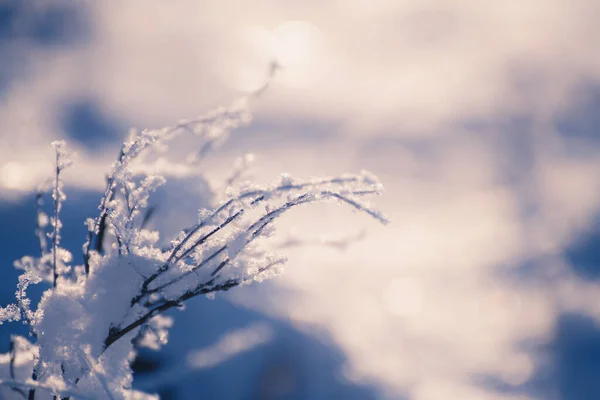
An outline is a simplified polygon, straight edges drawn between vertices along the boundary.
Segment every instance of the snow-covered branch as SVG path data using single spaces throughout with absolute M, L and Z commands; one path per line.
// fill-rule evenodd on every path
M 69 165 L 64 142 L 55 142 L 56 164 L 52 188 L 53 207 L 51 219 L 44 212 L 43 191 L 37 195 L 37 231 L 41 252 L 39 257 L 24 257 L 14 265 L 23 271 L 17 286 L 16 303 L 0 309 L 0 322 L 24 320 L 30 327 L 32 343 L 21 337 L 21 345 L 12 347 L 8 357 L 0 359 L 0 396 L 10 398 L 27 394 L 28 399 L 42 393 L 58 397 L 124 399 L 133 397 L 131 363 L 137 347 L 144 346 L 158 347 L 166 342 L 171 319 L 163 314 L 195 297 L 212 294 L 266 279 L 279 274 L 286 258 L 272 252 L 269 243 L 275 221 L 298 206 L 318 202 L 333 202 L 345 205 L 384 224 L 388 222 L 385 216 L 364 201 L 365 197 L 378 194 L 384 189 L 377 179 L 367 172 L 331 178 L 295 180 L 285 174 L 271 186 L 259 187 L 239 181 L 246 163 L 242 161 L 227 182 L 227 197 L 201 210 L 195 223 L 183 229 L 166 248 L 159 245 L 160 233 L 145 228 L 154 208 L 149 208 L 148 201 L 154 191 L 166 182 L 163 177 L 145 174 L 137 165 L 149 162 L 152 151 L 165 151 L 168 143 L 181 134 L 190 133 L 200 137 L 202 144 L 186 160 L 194 165 L 227 137 L 230 131 L 251 121 L 246 99 L 162 129 L 131 131 L 107 177 L 106 187 L 99 201 L 98 215 L 87 220 L 88 234 L 83 247 L 83 265 L 72 265 L 72 254 L 60 247 L 60 212 L 65 200 L 61 172 Z M 34 309 L 26 293 L 28 285 L 46 282 L 49 286 Z M 44 232 L 49 224 L 51 228 L 49 247 Z M 137 392 L 135 398 L 154 398 Z

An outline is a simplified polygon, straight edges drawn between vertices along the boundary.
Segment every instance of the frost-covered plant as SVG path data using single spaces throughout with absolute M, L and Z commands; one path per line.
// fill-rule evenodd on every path
M 122 146 L 118 159 L 112 166 L 96 217 L 87 219 L 88 235 L 83 246 L 83 264 L 74 266 L 72 254 L 60 246 L 61 230 L 60 212 L 65 198 L 61 173 L 71 164 L 63 141 L 53 143 L 56 155 L 55 172 L 51 187 L 53 209 L 50 217 L 42 211 L 43 192 L 38 194 L 38 234 L 41 250 L 40 257 L 25 256 L 14 265 L 23 271 L 17 286 L 15 303 L 0 309 L 0 321 L 22 321 L 29 326 L 30 338 L 13 336 L 9 354 L 0 355 L 0 398 L 146 399 L 155 397 L 131 389 L 132 379 L 131 363 L 138 347 L 156 348 L 167 342 L 167 331 L 173 322 L 162 313 L 172 308 L 181 307 L 186 300 L 266 279 L 279 273 L 285 259 L 268 248 L 274 220 L 296 206 L 321 201 L 332 201 L 345 204 L 384 223 L 387 219 L 361 200 L 365 196 L 379 193 L 383 186 L 369 173 L 300 181 L 285 175 L 277 182 L 265 188 L 239 182 L 245 161 L 239 163 L 233 176 L 227 180 L 227 197 L 210 208 L 200 210 L 197 221 L 180 232 L 166 248 L 159 245 L 159 233 L 146 228 L 148 199 L 152 192 L 165 182 L 164 177 L 145 174 L 143 166 L 156 152 L 165 151 L 167 142 L 186 132 L 200 137 L 203 145 L 186 162 L 194 164 L 225 139 L 230 131 L 250 121 L 247 98 L 194 119 L 156 130 L 133 131 Z M 26 292 L 29 285 L 43 282 L 49 286 L 34 310 Z

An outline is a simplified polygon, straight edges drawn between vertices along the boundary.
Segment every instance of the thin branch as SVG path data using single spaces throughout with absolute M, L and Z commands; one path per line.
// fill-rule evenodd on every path
M 17 294 L 17 302 L 23 316 L 29 328 L 30 335 L 35 338 L 37 338 L 37 333 L 35 332 L 31 317 L 31 311 L 29 307 L 28 300 L 25 292 L 30 282 L 29 277 L 25 275 L 20 275 L 19 282 Z M 22 277 L 24 281 L 21 281 Z
M 14 337 L 11 336 L 10 341 L 9 348 L 10 360 L 9 367 L 9 371 L 11 379 L 15 379 L 14 368 L 14 364 L 16 356 Z
M 111 332 L 105 341 L 104 351 L 105 350 L 122 337 L 133 330 L 147 322 L 154 317 L 174 307 L 180 306 L 182 302 L 198 295 L 219 291 L 226 291 L 235 286 L 239 285 L 241 282 L 237 280 L 230 280 L 224 283 L 211 286 L 205 286 L 199 290 L 187 292 L 176 300 L 170 300 L 152 309 L 141 317 L 124 328 Z
M 99 207 L 100 212 L 95 221 L 94 226 L 88 233 L 87 239 L 84 245 L 84 269 L 87 277 L 90 269 L 91 243 L 94 237 L 98 235 L 101 222 L 105 220 L 107 212 L 107 203 L 112 197 L 118 172 L 147 148 L 159 141 L 165 141 L 170 140 L 180 132 L 186 130 L 198 135 L 197 128 L 211 126 L 228 121 L 236 121 L 225 125 L 222 130 L 227 131 L 247 122 L 244 117 L 246 110 L 245 104 L 251 99 L 260 97 L 267 89 L 271 81 L 279 69 L 279 65 L 275 62 L 271 62 L 264 85 L 255 91 L 244 97 L 233 102 L 231 106 L 213 110 L 190 120 L 185 120 L 172 126 L 150 131 L 144 131 L 142 135 L 138 135 L 129 143 L 123 143 L 116 163 L 108 178 L 104 195 L 101 199 Z M 222 135 L 216 137 L 208 138 L 200 152 L 204 155 L 209 150 L 214 147 L 215 143 Z
M 146 279 L 142 285 L 142 287 L 140 295 L 132 300 L 132 305 L 138 301 L 148 293 L 148 288 L 151 283 L 163 273 L 167 271 L 170 263 L 174 262 L 177 259 L 183 258 L 183 256 L 177 258 L 177 252 L 181 250 L 184 245 L 202 228 L 207 225 L 209 221 L 233 203 L 236 199 L 231 199 L 216 210 L 212 214 L 189 231 L 185 238 L 174 247 L 166 263 L 160 266 L 156 272 Z M 240 215 L 243 210 L 241 210 L 232 217 L 228 218 L 225 222 L 203 237 L 198 240 L 199 245 L 205 242 L 208 238 L 226 225 L 233 221 L 233 219 Z
M 172 250 L 167 262 L 160 267 L 143 283 L 140 297 L 142 297 L 148 292 L 148 288 L 151 283 L 163 273 L 169 269 L 169 265 L 174 261 L 186 257 L 184 256 L 177 257 L 177 253 L 185 246 L 198 231 L 204 227 L 221 213 L 232 205 L 243 201 L 251 197 L 256 197 L 249 203 L 252 207 L 264 200 L 268 193 L 275 194 L 304 189 L 310 187 L 315 187 L 332 184 L 340 184 L 355 183 L 359 181 L 358 177 L 354 176 L 352 177 L 344 177 L 329 179 L 322 179 L 317 181 L 294 184 L 283 184 L 270 189 L 254 190 L 247 191 L 234 198 L 230 199 L 215 210 L 210 215 L 190 229 L 188 231 L 186 235 Z M 354 195 L 365 195 L 379 193 L 375 190 L 362 190 L 353 192 Z M 232 218 L 225 221 L 225 225 L 231 222 L 242 214 L 244 210 L 240 209 Z M 199 244 L 195 244 L 185 254 L 187 255 Z M 199 245 L 205 242 L 201 237 Z
M 147 209 L 145 214 L 140 225 L 140 229 L 144 229 L 156 211 L 157 206 L 152 206 Z
M 255 278 L 262 273 L 284 261 L 282 259 L 278 259 L 262 267 L 253 275 L 247 278 L 239 279 L 229 279 L 223 283 L 213 285 L 214 279 L 199 285 L 195 289 L 186 292 L 175 300 L 168 300 L 161 304 L 153 308 L 135 321 L 123 328 L 112 329 L 105 341 L 102 353 L 118 340 L 135 329 L 146 323 L 156 316 L 172 308 L 181 306 L 183 302 L 192 298 L 200 295 L 222 291 L 227 291 L 232 288 L 248 282 Z
M 197 241 L 180 255 L 177 257 L 175 261 L 184 259 L 191 254 L 193 250 L 205 243 L 208 239 L 231 223 L 239 218 L 243 215 L 245 211 L 244 209 L 240 209 L 234 214 L 229 217 L 221 224 L 216 227 L 208 233 L 199 238 Z
M 40 362 L 39 358 L 38 358 L 34 365 L 32 373 L 31 380 L 27 382 L 32 382 L 37 383 L 38 376 L 37 372 L 39 363 Z M 36 390 L 35 386 L 30 386 L 28 396 L 28 400 L 35 400 L 35 394 Z
M 54 209 L 54 215 L 53 228 L 54 230 L 52 240 L 53 264 L 53 287 L 56 287 L 57 283 L 58 274 L 57 269 L 57 251 L 60 238 L 59 233 L 59 210 L 60 204 L 59 181 L 59 177 L 61 171 L 59 161 L 60 163 L 60 154 L 57 148 L 56 153 L 56 165 L 54 187 L 53 191 Z
M 341 201 L 354 207 L 356 210 L 361 211 L 366 213 L 381 223 L 385 225 L 389 223 L 389 219 L 382 214 L 361 204 L 358 202 L 348 197 L 334 192 L 329 191 L 321 193 L 324 196 L 330 196 L 336 198 Z
M 96 249 L 101 249 L 103 245 L 103 237 L 106 227 L 106 223 L 108 208 L 106 204 L 114 198 L 114 192 L 115 178 L 116 171 L 113 169 L 112 173 L 107 178 L 107 182 L 104 194 L 100 201 L 99 207 L 100 212 L 94 223 L 94 227 L 88 231 L 88 236 L 86 241 L 84 257 L 84 268 L 86 275 L 89 275 L 89 263 L 92 239 L 96 236 L 97 241 L 96 244 Z M 117 165 L 121 164 L 125 158 L 126 153 L 126 144 L 123 142 L 117 161 Z M 104 229 L 99 229 L 104 225 Z M 102 233 L 102 237 L 98 236 Z
M 225 188 L 230 187 L 237 181 L 242 178 L 243 175 L 247 172 L 249 164 L 253 161 L 254 157 L 250 152 L 241 157 L 236 160 L 234 166 L 233 170 L 229 176 L 229 177 L 225 179 Z
M 115 189 L 118 174 L 125 169 L 130 162 L 146 149 L 160 140 L 164 141 L 172 139 L 177 133 L 185 129 L 190 130 L 195 133 L 191 126 L 198 126 L 216 124 L 219 120 L 236 119 L 241 120 L 241 110 L 236 109 L 236 102 L 233 106 L 212 111 L 194 119 L 187 121 L 183 121 L 173 126 L 150 131 L 147 130 L 141 135 L 136 136 L 133 142 L 123 144 L 117 161 L 108 179 L 104 195 L 101 199 L 99 207 L 100 212 L 99 216 L 95 219 L 94 227 L 88 232 L 88 236 L 86 242 L 84 256 L 84 268 L 87 276 L 89 273 L 89 261 L 91 253 L 91 242 L 96 235 L 100 226 L 100 221 L 104 218 L 108 211 L 107 204 Z
M 60 173 L 72 163 L 66 156 L 65 143 L 64 141 L 56 141 L 51 143 L 55 151 L 56 156 L 55 161 L 55 175 L 52 195 L 54 203 L 54 215 L 53 222 L 52 243 L 53 263 L 52 261 L 53 277 L 53 287 L 55 288 L 57 284 L 58 274 L 58 265 L 57 254 L 60 242 L 60 231 L 61 225 L 59 215 L 61 208 L 61 203 L 64 199 L 64 195 L 62 191 L 62 183 L 60 179 Z
M 14 365 L 16 356 L 16 352 L 14 340 L 14 337 L 11 336 L 9 348 L 10 361 L 9 362 L 9 373 L 12 380 L 16 379 L 15 378 L 15 376 Z M 21 389 L 17 387 L 13 387 L 12 390 L 15 392 L 19 393 L 22 397 L 26 399 L 27 398 L 27 394 Z
M 170 262 L 174 259 L 183 246 L 189 241 L 191 237 L 226 209 L 235 203 L 239 203 L 248 198 L 256 197 L 250 204 L 255 205 L 264 200 L 267 193 L 279 194 L 287 191 L 304 189 L 308 187 L 315 187 L 330 184 L 341 184 L 357 182 L 358 177 L 325 179 L 313 182 L 307 182 L 299 184 L 290 184 L 280 185 L 270 189 L 254 190 L 247 191 L 242 193 L 235 198 L 230 199 L 219 207 L 209 216 L 191 229 L 190 229 L 185 238 L 174 247 L 169 258 Z
M 385 225 L 388 221 L 384 216 L 353 200 L 336 192 L 328 191 L 324 191 L 316 195 L 310 193 L 305 193 L 287 202 L 283 205 L 265 214 L 249 227 L 246 232 L 250 237 L 246 242 L 243 247 L 245 247 L 262 233 L 265 227 L 288 210 L 297 205 L 308 203 L 331 197 L 335 198 L 348 204 L 360 211 L 365 212 Z M 181 281 L 207 264 L 228 248 L 226 243 L 207 258 L 203 260 L 192 269 L 155 288 L 149 289 L 147 285 L 142 287 L 142 290 L 139 295 L 132 299 L 132 305 L 137 303 L 146 296 L 162 291 L 167 287 Z M 229 258 L 225 258 L 211 274 L 211 276 L 215 276 L 220 270 L 230 262 Z M 154 274 L 158 276 L 158 272 Z
M 213 260 L 227 249 L 227 245 L 224 245 L 210 255 L 210 256 L 203 260 L 192 269 L 166 283 L 151 289 L 147 290 L 145 294 L 140 294 L 136 299 L 135 304 L 142 298 L 149 295 L 160 292 L 167 287 L 172 285 L 182 280 L 207 264 Z

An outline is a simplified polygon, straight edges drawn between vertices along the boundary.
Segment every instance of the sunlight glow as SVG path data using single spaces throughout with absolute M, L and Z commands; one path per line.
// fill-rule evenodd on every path
M 268 77 L 268 67 L 271 62 L 276 62 L 281 68 L 275 81 L 288 88 L 299 88 L 307 86 L 314 71 L 314 65 L 318 55 L 319 31 L 317 27 L 307 21 L 286 21 L 277 26 L 272 31 L 262 26 L 247 27 L 242 31 L 244 51 L 242 66 L 237 70 L 235 80 L 235 88 L 242 91 L 251 92 L 259 89 L 265 84 Z
M 316 26 L 305 21 L 289 21 L 281 24 L 273 31 L 272 38 L 272 42 L 274 58 L 279 65 L 283 67 L 278 76 L 277 81 L 284 86 L 290 88 L 303 88 L 309 85 L 313 79 L 324 73 L 323 52 L 318 48 L 322 45 L 320 37 L 320 31 Z
M 272 36 L 273 43 L 272 44 L 275 58 L 278 64 L 285 68 L 292 68 L 306 62 L 307 59 L 311 56 L 311 52 L 317 28 L 305 21 L 288 21 L 280 25 L 273 31 Z
M 3 165 L 0 169 L 0 185 L 5 188 L 10 189 L 18 189 L 25 178 L 25 172 L 23 166 L 18 163 L 14 162 L 8 162 Z

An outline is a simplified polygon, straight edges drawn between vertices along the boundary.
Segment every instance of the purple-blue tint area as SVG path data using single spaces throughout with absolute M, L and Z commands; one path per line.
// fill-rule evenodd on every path
M 196 371 L 164 389 L 165 399 L 242 399 L 246 400 L 305 399 L 376 399 L 381 394 L 374 387 L 352 384 L 339 378 L 345 359 L 338 347 L 326 338 L 316 338 L 298 331 L 286 323 L 231 304 L 218 296 L 216 300 L 197 298 L 189 302 L 186 311 L 172 313 L 176 320 L 167 346 L 159 352 L 142 352 L 142 359 L 160 370 L 180 361 L 188 351 L 210 346 L 230 330 L 242 328 L 254 322 L 266 323 L 276 331 L 273 340 L 211 368 Z M 479 376 L 473 379 L 490 390 L 527 394 L 543 400 L 555 395 L 563 400 L 600 399 L 600 327 L 589 317 L 578 314 L 565 314 L 558 317 L 550 342 L 540 345 L 526 345 L 536 359 L 536 371 L 530 380 L 521 385 L 511 386 L 497 377 Z M 29 46 L 45 47 L 78 45 L 89 38 L 86 10 L 75 2 L 60 2 L 34 11 L 27 1 L 0 2 L 0 95 L 11 80 L 20 76 L 29 66 Z M 40 253 L 35 231 L 35 200 L 31 194 L 15 202 L 0 201 L 0 306 L 13 302 L 18 273 L 12 266 L 13 261 L 25 255 L 35 255 Z M 496 139 L 513 150 L 507 154 L 505 177 L 510 184 L 520 185 L 533 162 L 531 122 L 525 115 L 505 119 L 464 121 L 462 128 L 479 136 L 487 131 L 502 132 Z M 124 132 L 121 122 L 101 112 L 93 101 L 83 100 L 64 107 L 63 127 L 69 137 L 91 148 L 119 137 L 119 132 Z M 567 144 L 583 143 L 600 147 L 600 88 L 587 87 L 572 108 L 555 117 L 554 127 Z M 67 187 L 68 199 L 63 208 L 63 246 L 73 251 L 75 260 L 81 260 L 81 246 L 85 237 L 84 218 L 96 215 L 99 193 L 78 191 Z M 596 222 L 571 243 L 564 254 L 580 278 L 593 281 L 600 279 L 600 230 Z M 289 144 L 341 139 L 333 126 L 325 128 L 308 124 L 291 129 L 281 121 L 282 127 L 278 142 Z M 429 157 L 440 142 L 400 141 L 391 135 L 389 139 L 372 139 L 366 143 L 363 156 L 375 157 L 381 151 L 393 151 L 394 146 L 406 147 L 423 157 Z M 236 150 L 269 145 L 278 126 L 259 121 L 226 146 L 226 150 Z M 6 323 L 0 327 L 0 352 L 7 352 L 10 334 L 27 334 L 27 328 L 19 323 Z M 278 397 L 266 394 L 272 377 L 288 376 L 292 389 Z M 522 279 L 537 280 L 537 263 L 524 263 Z M 36 302 L 43 288 L 42 284 L 28 290 Z M 524 215 L 536 211 L 524 200 Z M 26 46 L 15 46 L 26 41 Z
M 32 61 L 31 50 L 35 48 L 51 49 L 66 46 L 80 45 L 90 39 L 88 9 L 74 2 L 48 2 L 48 4 L 42 4 L 38 2 L 16 1 L 5 1 L 0 3 L 0 95 L 11 80 L 19 77 L 26 73 Z
M 565 252 L 565 256 L 572 267 L 573 272 L 583 279 L 596 281 L 600 281 L 600 226 L 597 221 L 593 227 L 586 232 L 580 235 L 570 244 Z
M 525 345 L 536 358 L 536 368 L 534 373 L 528 381 L 522 384 L 513 386 L 496 377 L 490 376 L 478 376 L 473 380 L 488 389 L 503 393 L 521 394 L 541 400 L 552 399 L 569 400 L 600 399 L 600 393 L 600 340 L 600 327 L 590 317 L 575 313 L 564 313 L 558 317 L 555 324 L 554 331 L 549 342 L 536 345 Z
M 600 327 L 589 317 L 576 314 L 565 314 L 559 318 L 556 327 L 556 332 L 550 348 L 556 370 L 556 376 L 561 396 L 564 400 L 593 399 L 600 398 L 600 348 Z
M 177 321 L 169 333 L 169 344 L 159 352 L 142 351 L 135 368 L 151 365 L 158 371 L 184 359 L 189 351 L 212 345 L 224 334 L 256 322 L 265 323 L 274 330 L 274 340 L 242 353 L 213 367 L 194 371 L 160 390 L 163 399 L 195 399 L 200 392 L 204 398 L 233 399 L 325 399 L 340 398 L 352 400 L 380 398 L 378 389 L 372 386 L 351 383 L 340 375 L 345 363 L 344 355 L 332 341 L 299 332 L 287 323 L 270 318 L 259 313 L 235 306 L 219 297 L 215 301 L 204 298 L 191 299 L 184 312 L 172 312 Z M 35 233 L 35 196 L 27 195 L 15 203 L 0 201 L 0 263 L 0 304 L 5 305 L 14 301 L 14 292 L 19 272 L 12 267 L 13 261 L 24 255 L 39 255 L 39 246 Z M 90 149 L 100 146 L 110 147 L 124 130 L 119 121 L 101 112 L 93 101 L 83 100 L 64 105 L 61 122 L 68 140 L 76 140 Z M 88 217 L 96 215 L 100 193 L 79 191 L 67 186 L 67 200 L 63 206 L 61 217 L 63 222 L 62 245 L 71 251 L 76 262 L 81 260 L 81 248 L 86 232 L 83 222 Z M 300 142 L 310 138 L 321 140 L 332 136 L 335 128 L 319 130 L 310 126 L 301 126 L 294 130 L 282 129 L 289 134 L 282 139 Z M 247 134 L 236 135 L 237 142 L 230 151 L 239 151 L 240 147 L 249 150 L 260 141 L 269 142 L 267 133 L 273 125 L 258 126 L 251 134 L 257 136 L 247 140 Z M 0 330 L 0 352 L 7 352 L 10 334 L 27 335 L 27 327 L 19 323 L 6 323 Z M 28 292 L 35 305 L 46 285 L 31 286 Z M 282 378 L 290 383 L 282 389 L 273 390 L 272 386 Z M 151 199 L 152 204 L 164 196 L 160 188 Z M 46 212 L 50 212 L 51 198 L 46 198 Z M 160 204 L 156 204 L 157 209 L 155 217 L 159 218 L 162 211 Z
M 19 1 L 9 1 L 0 3 L 0 41 L 7 41 L 21 39 L 28 39 L 39 45 L 71 45 L 82 41 L 88 38 L 86 7 L 77 6 L 76 2 L 55 2 L 41 7 L 32 3 Z
M 201 398 L 229 400 L 269 400 L 334 399 L 365 400 L 381 398 L 381 392 L 373 386 L 351 383 L 340 376 L 346 360 L 336 345 L 325 337 L 317 338 L 294 329 L 289 324 L 237 306 L 217 296 L 215 300 L 199 298 L 190 301 L 183 312 L 175 311 L 170 314 L 175 318 L 175 326 L 169 334 L 169 342 L 161 352 L 142 351 L 140 359 L 154 361 L 154 369 L 145 373 L 152 373 L 171 368 L 181 368 L 187 354 L 191 351 L 201 350 L 215 344 L 222 336 L 230 331 L 241 329 L 256 323 L 265 324 L 273 330 L 273 339 L 209 368 L 195 370 L 188 368 L 181 369 L 181 378 L 175 383 L 158 388 L 159 392 L 183 400 Z M 136 376 L 143 379 L 144 373 L 140 372 Z
M 93 100 L 87 99 L 80 99 L 64 105 L 60 119 L 62 127 L 67 136 L 66 140 L 70 141 L 74 140 L 89 149 L 97 149 L 98 146 L 105 147 L 119 141 L 124 138 L 124 133 L 127 132 L 127 125 L 110 116 L 103 113 L 101 109 Z
M 36 203 L 34 195 L 29 195 L 22 198 L 17 202 L 0 202 L 0 304 L 4 306 L 15 301 L 14 293 L 16 289 L 17 279 L 21 272 L 13 268 L 13 262 L 26 255 L 39 256 L 40 252 L 39 241 L 35 235 L 36 223 Z M 80 191 L 67 189 L 68 199 L 61 214 L 63 228 L 61 232 L 62 240 L 61 245 L 73 252 L 74 260 L 79 263 L 82 259 L 81 248 L 86 235 L 85 218 L 95 215 L 99 193 Z M 9 339 L 11 334 L 27 335 L 27 327 L 15 322 L 3 324 L 0 330 L 0 352 L 6 352 L 9 347 Z M 35 305 L 47 287 L 42 283 L 29 287 L 28 294 Z M 52 211 L 52 198 L 46 194 L 44 211 L 49 215 Z
M 555 117 L 555 124 L 557 129 L 564 138 L 586 143 L 597 148 L 600 144 L 600 86 L 587 84 L 580 91 L 580 95 L 571 107 Z
M 559 133 L 564 139 L 568 150 L 570 142 L 579 152 L 596 151 L 600 146 L 600 86 L 586 86 L 581 92 L 580 98 L 573 104 L 571 108 L 556 117 L 556 127 Z M 583 279 L 597 281 L 600 277 L 600 214 L 591 221 L 586 231 L 580 232 L 571 242 L 564 254 L 572 267 L 574 273 Z
M 27 255 L 39 254 L 39 245 L 36 244 L 34 235 L 36 214 L 35 213 L 35 201 L 33 196 L 28 196 L 15 203 L 8 203 L 0 202 L 0 305 L 4 306 L 15 302 L 15 294 L 17 279 L 20 273 L 13 266 L 13 262 L 22 256 Z M 5 353 L 9 348 L 9 340 L 11 334 L 27 335 L 27 328 L 19 323 L 5 323 L 0 328 L 0 352 Z
M 205 398 L 261 400 L 274 399 L 380 399 L 376 387 L 351 383 L 341 377 L 345 359 L 335 344 L 325 338 L 318 339 L 294 329 L 287 323 L 266 317 L 262 314 L 232 305 L 219 296 L 215 301 L 204 297 L 191 300 L 183 312 L 173 312 L 176 322 L 169 334 L 169 344 L 159 352 L 143 351 L 138 366 L 149 365 L 155 360 L 157 371 L 185 359 L 188 352 L 212 345 L 222 336 L 233 330 L 245 327 L 254 322 L 266 323 L 275 331 L 273 340 L 212 367 L 194 371 L 176 382 L 160 389 L 166 399 L 195 399 L 200 392 Z M 35 198 L 31 195 L 23 198 L 17 203 L 0 202 L 0 263 L 0 303 L 5 305 L 14 301 L 14 290 L 19 272 L 11 267 L 13 261 L 27 254 L 35 255 L 39 253 L 38 241 L 34 234 L 35 226 Z M 100 193 L 82 192 L 66 188 L 67 198 L 61 214 L 63 225 L 63 246 L 73 251 L 74 260 L 81 260 L 81 246 L 86 232 L 83 222 L 85 217 L 97 214 L 96 208 Z M 5 323 L 0 330 L 0 352 L 7 352 L 10 334 L 27 335 L 27 328 L 19 323 Z M 29 288 L 29 292 L 35 304 L 46 287 L 44 283 Z M 272 390 L 271 386 L 281 378 L 290 383 L 282 389 Z M 50 206 L 50 199 L 46 199 L 46 206 Z

